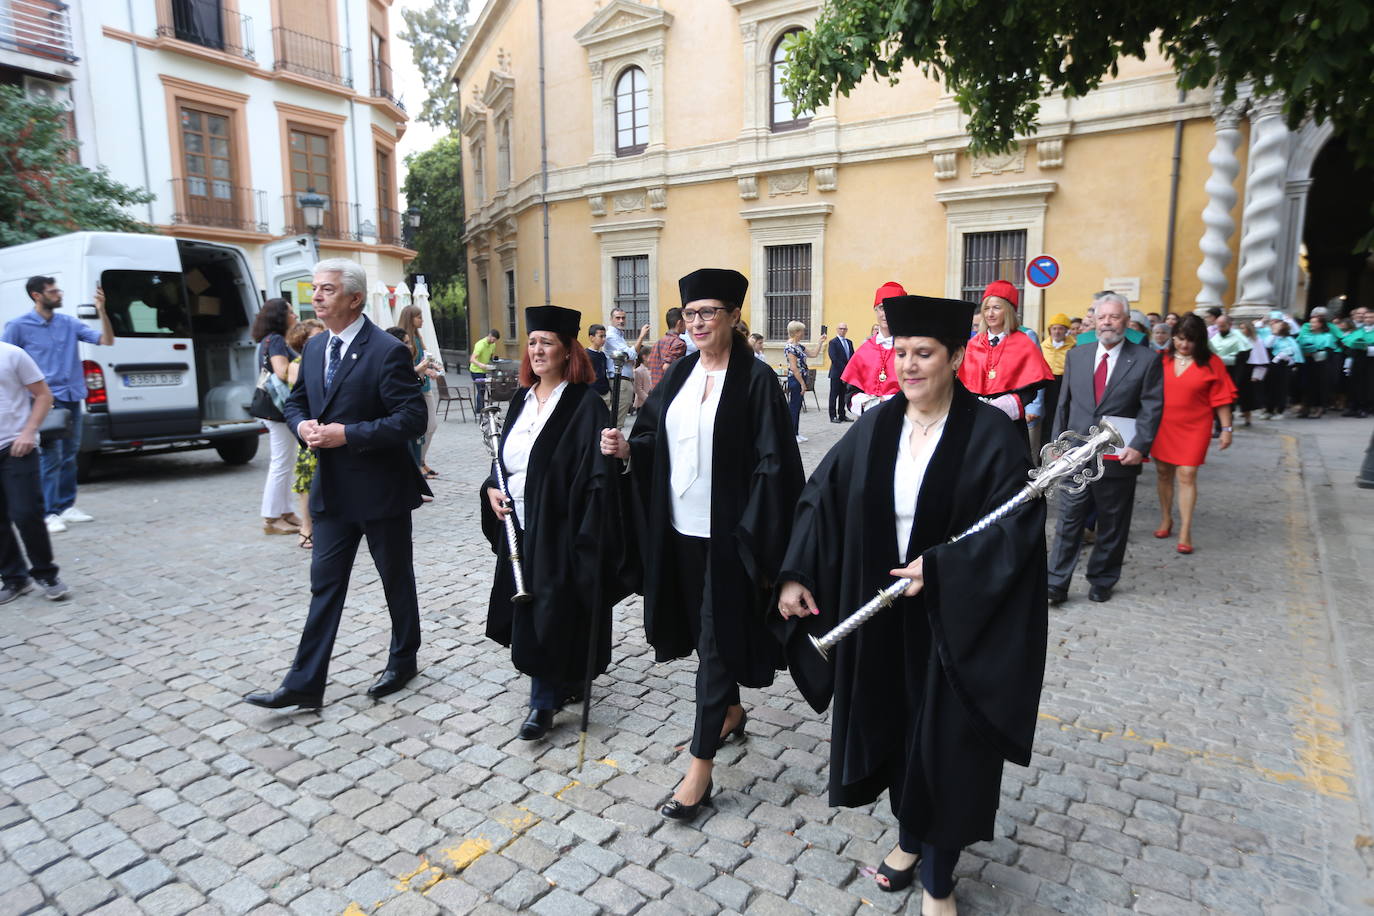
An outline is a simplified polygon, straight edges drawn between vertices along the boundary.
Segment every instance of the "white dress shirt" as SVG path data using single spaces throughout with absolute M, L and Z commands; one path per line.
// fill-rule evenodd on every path
M 714 444 L 714 423 L 727 370 L 706 371 L 699 360 L 667 410 L 665 424 L 670 466 L 670 502 L 674 529 L 685 536 L 710 538 L 712 478 L 711 473 Z M 709 394 L 704 394 L 708 377 L 713 382 Z
M 608 355 L 607 368 L 608 374 L 614 367 L 613 358 L 618 355 L 624 356 L 625 360 L 621 367 L 620 376 L 632 381 L 635 355 L 633 347 L 627 341 L 621 329 L 612 325 L 606 328 L 606 339 L 604 349 Z
M 1099 340 L 1096 346 L 1096 351 L 1093 366 L 1094 376 L 1104 354 L 1108 357 L 1107 366 L 1107 375 L 1104 390 L 1109 384 L 1117 362 L 1124 345 L 1124 340 L 1108 350 Z
M 532 387 L 527 391 L 522 408 L 502 447 L 502 457 L 506 475 L 507 490 L 513 504 L 517 521 L 523 526 L 525 518 L 525 498 L 528 465 L 535 442 L 557 405 L 567 385 L 566 380 L 557 385 L 541 409 L 535 394 L 536 387 Z
M 326 373 L 329 361 L 329 352 L 335 338 L 341 339 L 343 343 L 340 352 L 340 368 L 342 368 L 343 362 L 354 340 L 363 327 L 364 315 L 360 312 L 356 319 L 340 333 L 329 332 L 324 355 L 324 365 Z
M 904 415 L 894 470 L 893 487 L 898 555 L 903 566 L 912 560 L 907 554 L 921 486 L 944 429 L 945 419 L 939 420 L 929 432 L 921 437 L 930 441 L 929 446 L 920 457 L 913 457 L 909 441 L 916 426 L 910 418 Z

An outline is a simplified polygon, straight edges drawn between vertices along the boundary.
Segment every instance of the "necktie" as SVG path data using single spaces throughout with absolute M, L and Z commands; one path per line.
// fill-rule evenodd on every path
M 1108 354 L 1104 353 L 1095 371 L 1093 381 L 1095 402 L 1099 404 L 1102 399 L 1107 381 L 1108 369 Z
M 1000 336 L 993 336 L 989 338 L 989 343 L 990 347 L 997 347 L 1000 341 Z
M 339 366 L 341 359 L 341 351 L 343 342 L 341 337 L 336 336 L 331 340 L 329 355 L 325 375 L 325 388 L 328 389 L 331 385 Z
M 843 346 L 847 357 L 852 357 L 852 346 L 850 342 L 846 339 L 841 338 L 844 340 Z

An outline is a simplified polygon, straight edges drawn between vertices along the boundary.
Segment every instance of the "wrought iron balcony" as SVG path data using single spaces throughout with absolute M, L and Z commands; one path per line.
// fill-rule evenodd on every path
M 351 89 L 353 85 L 350 49 L 311 35 L 280 27 L 272 29 L 275 54 L 274 69 L 290 72 L 315 79 L 333 83 Z
M 255 61 L 255 54 L 251 18 L 229 9 L 219 0 L 157 0 L 158 24 L 156 34 L 160 37 L 172 38 Z
M 172 179 L 173 224 L 263 232 L 269 231 L 266 219 L 266 191 L 232 185 L 225 181 L 209 178 L 193 177 L 184 179 Z
M 75 62 L 74 46 L 67 4 L 56 0 L 4 0 L 0 5 L 0 48 L 11 50 L 52 60 Z
M 376 237 L 379 244 L 406 247 L 405 228 L 406 213 L 397 210 L 385 208 L 377 208 L 377 228 Z
M 322 213 L 322 225 L 313 230 L 307 223 L 303 209 L 299 205 L 299 194 L 289 194 L 282 197 L 285 216 L 284 235 L 313 234 L 320 238 L 356 241 L 360 240 L 352 227 L 356 222 L 356 212 L 354 220 L 350 221 L 348 209 L 356 209 L 358 205 L 341 206 L 331 201 L 327 203 Z
M 388 64 L 373 57 L 370 68 L 371 80 L 371 95 L 376 98 L 386 99 L 405 112 L 405 105 L 399 96 L 395 94 L 392 70 Z

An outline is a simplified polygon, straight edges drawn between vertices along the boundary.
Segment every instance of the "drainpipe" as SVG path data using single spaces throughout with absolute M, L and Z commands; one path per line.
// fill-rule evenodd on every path
M 543 252 L 545 305 L 551 304 L 550 255 L 550 220 L 548 199 L 548 161 L 546 111 L 545 57 L 543 0 L 538 0 L 537 5 L 539 60 L 540 126 L 541 142 L 541 199 L 543 226 Z
M 141 80 L 137 44 L 131 40 L 130 44 L 134 75 L 135 102 L 138 115 L 138 126 L 145 188 L 152 194 L 150 167 L 148 160 L 148 149 L 141 89 Z M 130 34 L 136 34 L 133 6 L 133 0 L 126 0 L 126 3 Z M 148 223 L 153 224 L 155 220 L 153 202 L 147 203 L 148 213 Z M 88 62 L 88 73 L 92 74 Z
M 1176 231 L 1176 224 L 1181 163 L 1181 152 L 1184 123 L 1181 118 L 1175 120 L 1168 217 L 1168 224 L 1162 290 L 1161 315 L 1167 315 L 1170 310 Z M 1178 99 L 1180 104 L 1186 100 L 1186 92 L 1180 89 Z
M 360 185 L 358 172 L 359 164 L 357 142 L 357 134 L 356 107 L 354 99 L 351 94 L 348 101 L 349 106 L 348 129 L 352 163 L 353 202 L 357 208 L 358 224 L 354 228 L 354 238 L 361 239 L 360 228 L 362 220 Z M 344 15 L 344 46 L 347 50 L 348 76 L 350 83 L 354 76 L 354 62 L 352 56 L 350 3 L 342 3 Z

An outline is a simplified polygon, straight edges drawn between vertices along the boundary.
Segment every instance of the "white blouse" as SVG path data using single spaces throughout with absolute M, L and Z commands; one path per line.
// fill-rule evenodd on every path
M 536 387 L 531 387 L 527 392 L 522 409 L 502 446 L 503 465 L 506 472 L 507 489 L 515 510 L 515 518 L 523 527 L 525 516 L 526 473 L 535 442 L 556 407 L 568 383 L 564 380 L 555 389 L 541 408 L 535 395 Z
M 921 486 L 931 460 L 938 446 L 946 421 L 942 418 L 924 438 L 930 440 L 929 446 L 919 458 L 911 454 L 910 438 L 916 426 L 910 418 L 904 415 L 894 471 L 893 488 L 898 554 L 902 566 L 912 561 L 907 554 Z
M 714 443 L 714 423 L 727 370 L 706 371 L 699 360 L 666 411 L 665 423 L 670 469 L 670 502 L 675 531 L 688 536 L 706 538 L 711 536 L 711 472 Z M 705 391 L 708 378 L 713 382 L 708 396 Z

